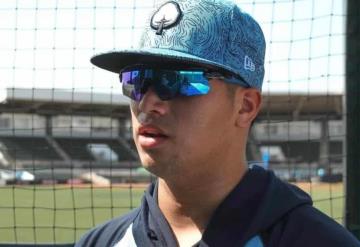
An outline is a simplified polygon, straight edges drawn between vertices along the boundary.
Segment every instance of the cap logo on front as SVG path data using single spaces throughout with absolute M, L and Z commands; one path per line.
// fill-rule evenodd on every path
M 181 17 L 181 10 L 178 4 L 179 3 L 177 3 L 173 1 L 169 1 L 159 7 L 159 8 L 152 16 L 150 25 L 152 29 L 156 30 L 156 35 L 161 35 L 164 29 L 168 29 L 176 25 L 180 19 Z

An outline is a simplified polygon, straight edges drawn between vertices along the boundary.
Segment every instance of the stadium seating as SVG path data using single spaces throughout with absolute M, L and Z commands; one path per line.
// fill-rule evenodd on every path
M 90 151 L 88 147 L 92 144 L 106 144 L 111 150 L 115 152 L 118 158 L 117 161 L 134 161 L 138 158 L 136 156 L 132 155 L 128 148 L 123 145 L 115 139 L 114 140 L 108 139 L 97 139 L 67 138 L 55 138 L 56 141 L 61 147 L 70 157 L 73 160 L 81 160 L 94 161 L 96 160 Z
M 9 155 L 15 160 L 61 160 L 61 158 L 53 148 L 47 141 L 44 137 L 1 137 L 1 142 L 6 146 L 6 150 Z

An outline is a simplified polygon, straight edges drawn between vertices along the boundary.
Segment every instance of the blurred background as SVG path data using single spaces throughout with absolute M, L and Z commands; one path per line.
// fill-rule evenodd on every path
M 90 0 L 72 1 L 46 0 L 2 0 L 0 4 L 0 224 L 0 243 L 73 243 L 88 229 L 106 220 L 124 213 L 138 205 L 144 189 L 154 178 L 141 167 L 132 138 L 128 99 L 122 95 L 118 75 L 93 67 L 88 60 L 95 54 L 113 49 L 136 47 L 144 21 L 148 19 L 147 11 L 157 5 L 157 1 L 143 0 Z M 282 179 L 296 184 L 312 195 L 315 206 L 339 222 L 345 224 L 346 127 L 345 78 L 347 1 L 341 0 L 237 0 L 239 6 L 258 20 L 265 34 L 267 46 L 262 110 L 253 127 L 247 149 L 249 164 L 256 164 L 272 170 Z

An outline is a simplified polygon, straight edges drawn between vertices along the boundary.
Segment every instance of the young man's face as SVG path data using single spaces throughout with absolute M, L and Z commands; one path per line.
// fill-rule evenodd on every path
M 162 101 L 151 88 L 146 93 L 143 99 L 139 102 L 133 101 L 131 105 L 133 132 L 134 140 L 143 166 L 156 175 L 160 177 L 168 176 L 171 174 L 190 174 L 207 168 L 211 168 L 211 164 L 220 163 L 223 159 L 229 146 L 234 140 L 234 125 L 236 114 L 236 110 L 233 99 L 229 94 L 228 89 L 223 81 L 217 80 L 210 80 L 211 90 L 207 95 L 199 96 L 180 96 L 168 101 Z

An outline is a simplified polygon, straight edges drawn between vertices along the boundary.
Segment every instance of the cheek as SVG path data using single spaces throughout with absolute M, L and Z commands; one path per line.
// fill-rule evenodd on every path
M 188 138 L 183 141 L 189 145 L 194 146 L 201 151 L 202 147 L 206 147 L 213 144 L 219 145 L 219 143 L 224 143 L 224 139 L 229 138 L 229 135 L 233 134 L 235 123 L 235 117 L 234 108 L 231 101 L 227 99 L 225 100 L 215 99 L 215 100 L 203 102 L 205 104 L 195 104 L 190 107 L 184 107 L 181 109 L 188 109 L 181 112 L 182 117 L 177 118 L 178 126 L 181 130 Z
M 223 131 L 223 124 L 224 118 L 216 111 L 209 111 L 205 109 L 198 109 L 192 108 L 192 111 L 190 110 L 182 113 L 183 117 L 177 118 L 177 127 L 178 125 L 177 135 L 179 135 L 181 142 L 179 146 L 186 152 L 201 152 L 207 147 L 217 141 L 222 135 L 218 135 Z
M 131 117 L 132 133 L 133 137 L 135 137 L 135 131 L 138 125 L 138 122 L 136 117 L 135 117 L 133 112 L 131 112 Z

